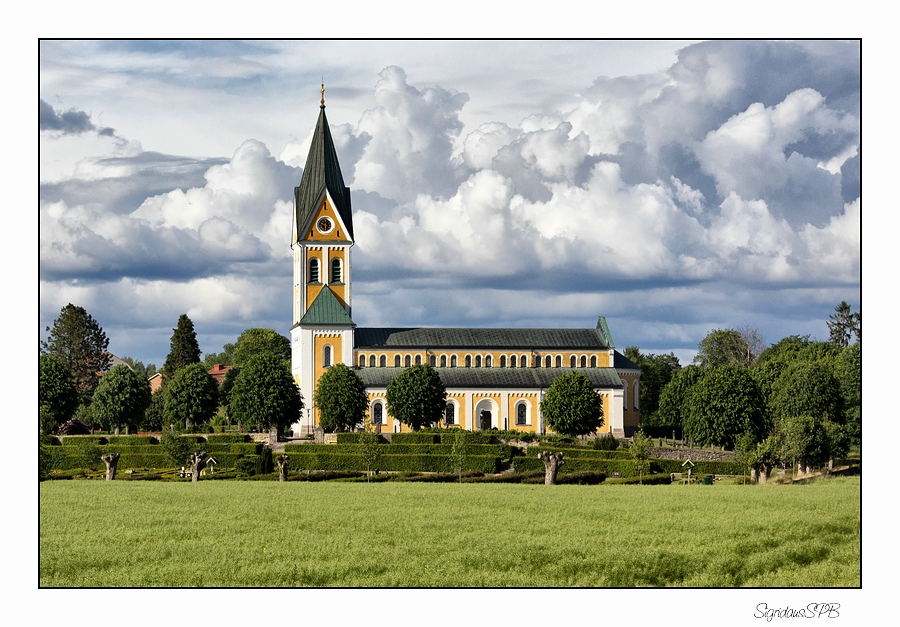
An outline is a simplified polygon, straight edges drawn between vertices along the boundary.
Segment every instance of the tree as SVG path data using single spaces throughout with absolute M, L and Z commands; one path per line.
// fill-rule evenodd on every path
M 808 470 L 825 465 L 832 457 L 828 421 L 821 417 L 807 416 L 791 416 L 780 420 L 779 429 L 782 439 L 781 457 L 785 460 L 793 461 L 795 467 L 800 474 L 805 474 Z
M 81 398 L 82 403 L 88 403 L 99 382 L 98 374 L 108 369 L 111 362 L 111 356 L 107 351 L 109 341 L 100 325 L 82 308 L 70 303 L 61 309 L 59 316 L 54 322 L 52 327 L 45 327 L 49 334 L 48 339 L 42 343 L 42 353 L 55 356 L 67 366 Z
M 282 360 L 269 353 L 262 353 L 253 356 L 241 370 L 229 395 L 229 416 L 245 427 L 254 425 L 263 430 L 275 427 L 281 433 L 299 418 L 303 405 L 302 396 L 288 368 Z
M 368 398 L 364 384 L 358 375 L 345 364 L 337 363 L 326 369 L 317 382 L 314 399 L 314 405 L 317 411 L 319 425 L 327 431 L 347 431 L 363 424 L 368 405 Z
M 772 386 L 772 395 L 769 400 L 769 406 L 775 419 L 793 416 L 808 415 L 821 417 L 839 423 L 844 422 L 842 409 L 843 401 L 841 396 L 839 383 L 833 373 L 832 367 L 825 361 L 807 361 L 799 360 L 787 366 Z
M 640 418 L 641 424 L 650 425 L 655 425 L 659 424 L 657 413 L 659 409 L 660 395 L 663 389 L 681 368 L 678 358 L 672 353 L 659 355 L 653 354 L 642 355 L 637 347 L 626 347 L 625 356 L 641 368 L 639 395 Z
M 665 385 L 660 393 L 659 406 L 657 421 L 659 425 L 671 428 L 683 428 L 683 418 L 687 410 L 687 404 L 694 386 L 707 374 L 707 370 L 695 365 L 689 365 L 675 373 L 669 383 Z
M 744 433 L 737 437 L 734 448 L 735 455 L 733 460 L 741 467 L 745 480 L 750 473 L 750 471 L 755 465 L 757 461 L 757 450 L 759 446 L 752 434 L 748 433 Z
M 387 410 L 394 418 L 416 430 L 431 423 L 439 422 L 443 416 L 446 405 L 446 388 L 436 371 L 430 365 L 424 364 L 407 368 L 389 382 L 386 391 Z
M 169 459 L 176 467 L 186 465 L 191 454 L 197 450 L 195 443 L 190 439 L 182 436 L 180 430 L 164 428 L 160 438 L 160 446 Z
M 219 387 L 220 405 L 228 408 L 230 394 L 235 382 L 241 371 L 239 367 L 232 366 L 226 373 Z
M 359 445 L 360 443 L 360 451 L 362 458 L 367 470 L 367 482 L 369 482 L 369 478 L 376 467 L 381 455 L 380 442 L 380 435 L 372 430 L 365 430 L 360 436 Z
M 571 436 L 586 435 L 595 431 L 604 424 L 602 399 L 585 376 L 579 372 L 572 372 L 553 381 L 540 404 L 540 409 L 549 427 L 558 433 Z
M 468 451 L 468 434 L 463 428 L 458 428 L 454 431 L 450 455 L 451 463 L 458 473 L 458 477 L 460 484 L 462 470 L 465 464 Z
M 700 444 L 732 448 L 737 437 L 743 433 L 750 433 L 758 443 L 768 431 L 768 426 L 765 422 L 765 403 L 753 378 L 746 369 L 730 365 L 712 369 L 693 387 L 688 401 L 684 427 L 685 437 Z
M 837 346 L 844 347 L 849 345 L 853 334 L 857 335 L 857 341 L 861 341 L 861 311 L 855 314 L 851 312 L 851 307 L 846 301 L 842 301 L 839 305 L 835 307 L 835 313 L 830 315 L 827 324 L 829 331 L 829 341 Z
M 225 366 L 229 366 L 233 365 L 235 345 L 231 343 L 226 343 L 223 347 L 222 353 L 207 353 L 204 357 L 203 362 L 207 370 L 212 369 L 214 365 L 219 364 Z
M 126 363 L 136 372 L 141 373 L 147 380 L 157 372 L 156 365 L 151 363 L 145 366 L 141 361 L 133 359 L 132 357 L 126 356 L 121 358 L 122 361 Z
M 172 378 L 182 368 L 189 365 L 199 363 L 201 354 L 193 323 L 187 314 L 182 314 L 179 318 L 170 342 L 170 350 L 162 369 L 166 376 Z
M 118 365 L 104 375 L 94 395 L 91 405 L 91 411 L 94 423 L 104 430 L 118 432 L 121 425 L 125 425 L 129 430 L 134 429 L 144 421 L 144 415 L 151 402 L 151 395 L 149 383 L 143 374 L 134 371 L 124 365 Z
M 652 447 L 652 440 L 641 429 L 633 435 L 633 440 L 628 449 L 632 457 L 639 472 L 639 479 L 641 485 L 643 472 L 645 466 L 650 458 Z
M 218 405 L 218 386 L 201 363 L 197 362 L 182 367 L 167 381 L 164 399 L 164 413 L 166 424 L 174 422 L 182 422 L 188 430 L 193 426 L 207 423 L 216 412 Z
M 860 443 L 861 433 L 862 372 L 861 359 L 861 343 L 856 343 L 844 348 L 835 360 L 834 367 L 834 373 L 839 383 L 842 400 L 845 426 L 849 437 L 855 443 Z
M 287 362 L 290 368 L 291 350 L 290 340 L 271 329 L 263 328 L 250 328 L 242 332 L 234 346 L 233 365 L 240 367 L 246 365 L 253 356 L 263 353 L 268 353 L 283 361 Z
M 62 361 L 52 355 L 40 355 L 39 360 L 39 414 L 41 418 L 39 427 L 42 433 L 48 434 L 56 431 L 60 425 L 71 418 L 78 406 L 80 398 L 77 390 L 73 382 L 71 372 Z
M 539 453 L 538 458 L 545 464 L 545 485 L 552 485 L 556 484 L 557 475 L 559 470 L 565 463 L 563 459 L 563 452 L 555 453 L 544 450 Z
M 718 367 L 728 365 L 747 367 L 755 360 L 751 347 L 746 343 L 744 338 L 740 332 L 734 329 L 716 329 L 709 332 L 698 346 L 698 352 L 693 362 L 705 367 Z
M 145 411 L 143 423 L 139 426 L 140 430 L 149 431 L 161 431 L 165 423 L 165 382 L 163 386 L 151 394 L 150 403 Z

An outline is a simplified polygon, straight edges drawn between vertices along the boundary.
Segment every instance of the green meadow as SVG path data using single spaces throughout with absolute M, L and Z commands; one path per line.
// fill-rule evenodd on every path
M 40 484 L 40 587 L 275 587 L 286 586 L 395 587 L 665 587 L 785 587 L 860 587 L 860 477 L 823 479 L 806 485 L 728 485 L 592 486 L 564 485 L 202 481 L 198 482 L 80 481 L 47 481 Z

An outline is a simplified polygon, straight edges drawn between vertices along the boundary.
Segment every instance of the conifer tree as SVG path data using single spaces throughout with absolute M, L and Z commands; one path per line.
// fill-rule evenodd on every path
M 170 378 L 182 367 L 201 361 L 200 357 L 201 353 L 192 321 L 186 314 L 182 314 L 178 320 L 177 326 L 173 331 L 173 335 L 171 339 L 170 350 L 162 369 L 166 376 Z
M 107 351 L 109 341 L 100 325 L 83 308 L 69 303 L 61 311 L 59 316 L 54 322 L 52 327 L 46 327 L 50 337 L 40 345 L 42 354 L 53 355 L 62 361 L 69 368 L 83 404 L 89 403 L 94 391 L 99 383 L 98 373 L 108 370 L 111 362 L 111 356 Z

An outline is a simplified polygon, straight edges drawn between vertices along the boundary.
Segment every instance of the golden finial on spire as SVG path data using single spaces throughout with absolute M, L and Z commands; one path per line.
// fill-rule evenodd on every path
M 324 83 L 322 83 L 320 91 L 321 93 L 321 97 L 320 106 L 324 107 L 325 106 L 324 97 L 325 88 L 324 87 Z

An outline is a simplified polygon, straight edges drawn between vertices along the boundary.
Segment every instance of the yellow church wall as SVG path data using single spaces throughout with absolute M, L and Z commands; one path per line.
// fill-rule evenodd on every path
M 508 403 L 506 409 L 506 414 L 508 418 L 508 429 L 511 430 L 525 432 L 537 432 L 539 425 L 539 397 L 537 393 L 517 392 L 511 392 L 508 397 Z M 527 424 L 521 425 L 517 424 L 517 406 L 523 401 L 527 406 L 526 420 Z
M 420 350 L 357 350 L 354 359 L 354 364 L 360 367 L 372 367 L 370 357 L 375 354 L 375 367 L 397 367 L 396 356 L 400 357 L 399 368 L 417 364 L 416 357 L 423 364 L 433 362 L 433 367 L 466 367 L 466 357 L 470 357 L 472 367 L 510 367 L 511 357 L 516 356 L 516 368 L 521 368 L 524 356 L 528 367 L 545 367 L 545 355 L 551 355 L 551 369 L 556 367 L 556 357 L 560 356 L 561 368 L 571 368 L 571 356 L 576 355 L 576 367 L 581 367 L 581 356 L 585 357 L 586 367 L 609 367 L 609 357 L 607 351 L 535 353 L 516 351 L 458 351 Z M 591 357 L 596 357 L 596 366 L 591 366 Z M 540 363 L 535 366 L 535 355 L 541 359 Z M 385 356 L 385 366 L 381 365 L 381 356 Z M 360 356 L 364 356 L 366 360 L 362 365 L 360 361 Z M 442 357 L 446 358 L 446 365 L 442 365 Z M 490 356 L 490 366 L 486 365 L 488 356 Z M 409 356 L 409 365 L 405 360 Z M 457 358 L 453 366 L 453 357 Z M 507 365 L 501 366 L 501 361 Z M 505 362 L 501 359 L 505 357 Z
M 324 348 L 331 345 L 331 364 L 341 363 L 342 347 L 342 336 L 338 333 L 329 333 L 315 336 L 313 342 L 314 357 L 313 361 L 314 365 L 314 381 L 317 383 L 319 379 L 326 369 L 324 365 Z M 317 411 L 310 401 L 309 407 L 312 411 L 314 419 L 314 424 L 319 425 Z

